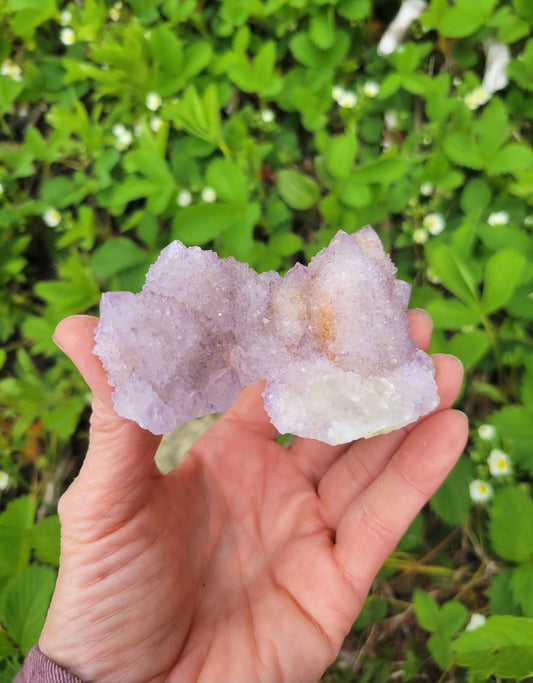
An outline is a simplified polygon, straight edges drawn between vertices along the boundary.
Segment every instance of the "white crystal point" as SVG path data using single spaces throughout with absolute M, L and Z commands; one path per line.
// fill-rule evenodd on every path
M 142 293 L 116 292 L 103 294 L 94 352 L 100 357 L 114 390 L 115 411 L 157 434 L 166 433 L 195 417 L 228 409 L 244 385 L 266 378 L 264 396 L 266 409 L 278 431 L 337 444 L 402 427 L 437 407 L 438 398 L 432 361 L 410 338 L 406 311 L 411 286 L 395 278 L 396 270 L 374 230 L 368 226 L 351 235 L 342 231 L 305 267 L 299 263 L 282 278 L 275 272 L 258 274 L 242 263 L 175 241 L 165 248 L 149 271 Z

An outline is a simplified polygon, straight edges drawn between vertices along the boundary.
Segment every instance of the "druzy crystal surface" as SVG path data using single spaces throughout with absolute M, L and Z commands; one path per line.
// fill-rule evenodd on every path
M 402 427 L 434 409 L 438 403 L 432 360 L 411 341 L 406 313 L 410 284 L 396 279 L 396 270 L 373 228 L 366 227 L 351 235 L 340 230 L 329 245 L 316 255 L 307 267 L 297 263 L 283 278 L 276 272 L 258 274 L 243 263 L 174 241 L 166 247 L 148 273 L 141 293 L 111 292 L 102 295 L 94 352 L 101 360 L 111 385 L 116 412 L 155 434 L 164 434 L 197 416 L 229 409 L 244 385 L 265 379 L 264 405 L 277 431 L 337 444 Z

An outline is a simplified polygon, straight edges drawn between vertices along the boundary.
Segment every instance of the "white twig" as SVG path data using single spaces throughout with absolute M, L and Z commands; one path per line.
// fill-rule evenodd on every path
M 379 42 L 377 50 L 379 55 L 384 56 L 394 53 L 412 22 L 419 18 L 426 6 L 425 0 L 403 0 L 398 13 L 388 27 Z

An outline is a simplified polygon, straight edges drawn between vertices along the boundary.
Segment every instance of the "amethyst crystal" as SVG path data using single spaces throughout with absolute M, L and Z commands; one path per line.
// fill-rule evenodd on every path
M 438 403 L 432 360 L 410 340 L 406 312 L 410 291 L 409 284 L 395 279 L 396 270 L 373 229 L 368 226 L 351 235 L 341 231 L 306 267 L 298 264 L 283 277 L 274 272 L 260 274 L 231 258 L 220 259 L 215 253 L 173 242 L 165 248 L 149 271 L 141 293 L 115 292 L 103 294 L 94 352 L 101 360 L 114 391 L 115 411 L 156 434 L 166 433 L 195 417 L 228 409 L 244 386 L 261 379 L 267 380 L 263 396 L 268 414 L 278 430 L 335 444 L 402 427 L 435 408 Z

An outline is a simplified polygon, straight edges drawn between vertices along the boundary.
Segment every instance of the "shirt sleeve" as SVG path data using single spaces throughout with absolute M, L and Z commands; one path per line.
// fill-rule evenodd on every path
M 12 683 L 83 683 L 81 680 L 56 664 L 42 653 L 37 644 L 29 652 L 25 660 L 22 668 L 16 676 Z

